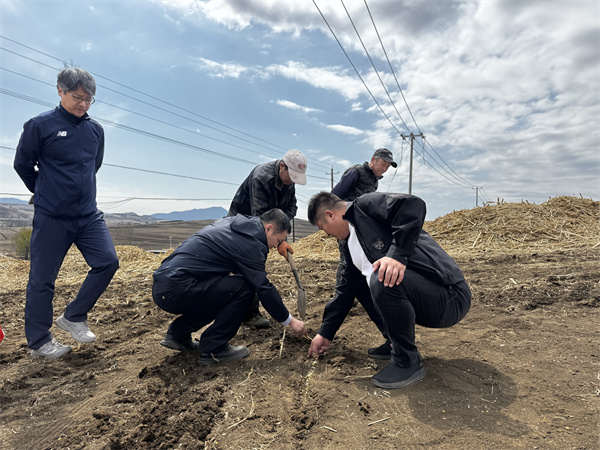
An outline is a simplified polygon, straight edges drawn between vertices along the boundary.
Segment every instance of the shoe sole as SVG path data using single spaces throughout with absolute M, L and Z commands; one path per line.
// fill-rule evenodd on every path
M 163 339 L 160 341 L 160 345 L 164 346 L 164 347 L 182 352 L 190 352 L 197 351 L 197 349 L 189 349 L 176 341 L 171 340 L 167 339 Z
M 368 355 L 371 359 L 378 360 L 391 360 L 391 355 L 374 355 L 368 354 Z
M 35 359 L 39 358 L 50 359 L 57 359 L 65 355 L 69 354 L 72 350 L 73 349 L 69 349 L 69 350 L 63 353 L 56 355 L 49 355 L 49 356 L 37 353 L 31 353 L 31 357 Z
M 237 360 L 240 360 L 249 356 L 250 353 L 247 347 L 244 352 L 237 355 L 233 355 L 228 357 L 216 358 L 218 357 L 213 357 L 209 359 L 204 357 L 200 357 L 198 361 L 199 365 L 203 366 L 208 365 Z
M 399 382 L 395 382 L 387 383 L 380 382 L 373 378 L 372 381 L 375 386 L 380 388 L 387 389 L 398 389 L 405 388 L 420 381 L 426 377 L 426 371 L 424 367 L 422 367 L 409 378 L 405 380 Z
M 56 319 L 56 325 L 61 329 L 64 331 L 69 332 L 72 338 L 76 341 L 80 343 L 91 343 L 95 342 L 96 338 L 90 339 L 80 339 L 72 332 L 68 326 L 68 325 L 64 324 L 61 319 L 66 320 L 63 316 L 60 316 L 60 317 Z

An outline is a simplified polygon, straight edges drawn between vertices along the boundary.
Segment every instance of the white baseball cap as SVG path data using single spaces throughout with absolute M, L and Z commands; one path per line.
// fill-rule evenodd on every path
M 291 180 L 296 184 L 305 185 L 307 181 L 306 179 L 307 159 L 300 151 L 296 150 L 289 150 L 283 158 L 283 162 L 285 163 L 288 168 L 289 175 Z

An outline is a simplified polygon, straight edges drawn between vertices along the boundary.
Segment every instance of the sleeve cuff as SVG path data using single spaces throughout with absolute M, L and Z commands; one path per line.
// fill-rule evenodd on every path
M 285 327 L 288 326 L 292 318 L 291 314 L 289 314 L 287 319 L 284 321 L 280 323 Z

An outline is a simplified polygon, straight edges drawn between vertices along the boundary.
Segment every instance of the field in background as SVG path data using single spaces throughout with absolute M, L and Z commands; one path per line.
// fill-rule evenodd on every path
M 115 245 L 126 245 L 135 246 L 147 251 L 160 251 L 175 248 L 187 238 L 202 228 L 214 222 L 214 220 L 201 220 L 199 221 L 175 221 L 146 224 L 109 225 L 109 229 Z M 0 232 L 0 255 L 15 256 L 15 250 L 14 237 L 21 227 L 1 227 Z M 292 232 L 287 241 L 292 243 L 319 230 L 304 219 L 294 219 Z

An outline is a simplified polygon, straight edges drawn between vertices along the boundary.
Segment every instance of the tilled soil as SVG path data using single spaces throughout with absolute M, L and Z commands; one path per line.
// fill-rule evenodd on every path
M 464 320 L 454 327 L 439 330 L 417 327 L 417 341 L 428 375 L 423 381 L 404 390 L 386 391 L 373 386 L 370 379 L 384 364 L 367 358 L 366 350 L 384 342 L 360 305 L 353 309 L 325 356 L 307 358 L 309 341 L 286 333 L 278 323 L 263 331 L 242 327 L 232 343 L 247 345 L 252 354 L 245 360 L 200 368 L 194 355 L 178 353 L 158 345 L 173 317 L 156 307 L 151 298 L 151 273 L 161 260 L 150 261 L 144 269 L 132 269 L 127 260 L 90 315 L 89 324 L 98 337 L 94 344 L 79 345 L 55 326 L 52 331 L 59 340 L 74 347 L 74 352 L 56 361 L 31 359 L 24 339 L 23 320 L 27 263 L 0 259 L 0 270 L 10 270 L 18 280 L 0 288 L 0 322 L 7 336 L 0 346 L 0 448 L 5 449 L 367 449 L 418 448 L 463 449 L 595 449 L 599 447 L 600 370 L 599 363 L 600 249 L 587 247 L 546 253 L 476 254 L 456 257 L 473 291 L 473 306 Z M 311 337 L 318 329 L 324 306 L 333 293 L 336 260 L 296 250 L 296 260 L 307 295 L 307 323 Z M 289 309 L 295 314 L 296 288 L 289 268 L 278 255 L 268 260 L 270 279 L 280 290 Z M 56 318 L 80 287 L 60 276 L 54 305 Z M 66 264 L 62 271 L 85 274 L 85 265 L 75 257 L 75 266 Z

